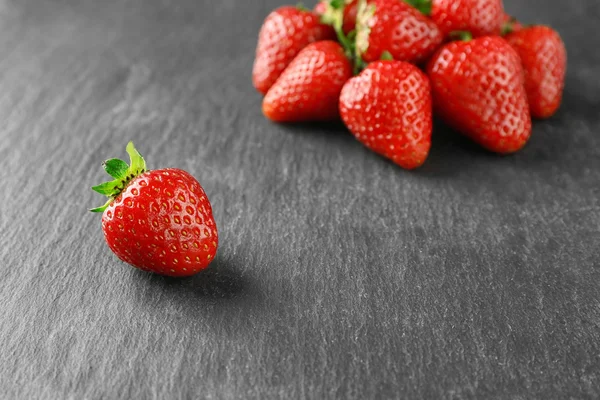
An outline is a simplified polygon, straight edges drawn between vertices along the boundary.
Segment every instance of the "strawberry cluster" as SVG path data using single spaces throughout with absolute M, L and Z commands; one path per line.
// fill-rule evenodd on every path
M 513 153 L 523 148 L 531 136 L 532 118 L 549 118 L 559 109 L 563 92 L 567 58 L 565 46 L 558 33 L 547 26 L 525 26 L 506 14 L 501 0 L 321 0 L 312 11 L 301 7 L 285 6 L 272 12 L 266 19 L 260 31 L 253 72 L 253 84 L 263 95 L 263 114 L 275 122 L 319 121 L 341 119 L 358 140 L 371 149 L 407 169 L 417 168 L 425 162 L 430 151 L 434 115 L 490 151 L 502 154 Z

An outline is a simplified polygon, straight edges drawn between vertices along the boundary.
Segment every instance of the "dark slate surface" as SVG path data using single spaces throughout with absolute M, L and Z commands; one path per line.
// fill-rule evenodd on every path
M 366 150 L 338 125 L 276 126 L 261 117 L 260 98 L 251 87 L 250 73 L 257 32 L 265 15 L 282 1 L 118 0 L 7 0 L 0 2 L 0 168 L 2 188 L 0 215 L 0 399 L 113 399 L 442 398 L 552 399 L 600 397 L 600 118 L 600 39 L 594 33 L 600 21 L 600 4 L 595 0 L 506 2 L 507 9 L 527 21 L 549 23 L 562 31 L 570 57 L 564 108 L 553 119 L 535 124 L 532 142 L 517 156 L 497 158 L 438 126 L 430 159 L 420 171 L 407 173 Z M 88 188 L 105 179 L 100 164 L 106 157 L 125 156 L 125 143 L 133 138 L 152 167 L 180 167 L 198 177 L 213 203 L 222 243 L 212 268 L 191 280 L 174 280 L 140 273 L 119 262 L 104 245 L 99 216 L 86 212 L 103 201 Z

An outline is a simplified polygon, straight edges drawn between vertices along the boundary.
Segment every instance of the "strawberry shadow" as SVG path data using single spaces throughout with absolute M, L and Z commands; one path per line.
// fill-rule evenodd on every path
M 582 79 L 576 76 L 567 75 L 561 107 L 556 114 L 547 121 L 562 122 L 571 121 L 575 120 L 580 121 L 584 121 L 589 124 L 596 124 L 600 119 L 600 113 L 597 112 L 600 108 L 600 99 L 595 90 L 587 88 L 589 85 Z
M 580 181 L 580 173 L 582 161 L 590 165 L 594 163 L 593 156 L 586 147 L 590 148 L 590 138 L 584 135 L 574 136 L 568 128 L 570 122 L 560 122 L 562 110 L 554 118 L 541 121 L 534 121 L 532 136 L 528 144 L 517 153 L 508 155 L 499 155 L 484 149 L 474 142 L 440 122 L 436 122 L 433 139 L 434 143 L 429 158 L 422 168 L 414 171 L 415 177 L 424 178 L 435 184 L 442 183 L 467 196 L 479 196 L 490 194 L 506 204 L 521 206 L 527 202 L 534 187 L 539 191 L 550 190 L 556 193 L 569 191 L 569 182 Z
M 454 176 L 465 174 L 484 177 L 487 171 L 499 168 L 517 169 L 543 172 L 551 165 L 569 162 L 569 150 L 572 146 L 571 140 L 562 129 L 556 129 L 557 122 L 562 118 L 561 111 L 554 117 L 547 120 L 534 120 L 532 136 L 528 144 L 521 150 L 515 154 L 501 155 L 486 150 L 476 143 L 439 120 L 436 120 L 432 139 L 433 143 L 429 158 L 421 168 L 414 172 L 418 175 L 432 178 Z
M 471 140 L 456 131 L 437 119 L 434 124 L 434 129 L 432 135 L 432 144 L 429 156 L 423 166 L 413 171 L 414 175 L 433 179 L 442 178 L 446 178 L 459 175 L 478 166 L 483 162 L 489 162 L 499 158 L 498 156 L 482 148 Z
M 445 178 L 456 175 L 478 163 L 477 159 L 497 159 L 498 156 L 483 149 L 479 146 L 440 121 L 436 121 L 433 133 L 432 146 L 429 157 L 422 167 L 408 172 L 420 176 L 434 178 Z M 280 124 L 281 130 L 314 140 L 320 140 L 338 149 L 342 146 L 343 151 L 347 154 L 351 152 L 363 152 L 368 156 L 378 158 L 380 162 L 394 168 L 398 168 L 390 159 L 374 153 L 357 141 L 340 120 L 333 122 L 315 122 L 288 124 Z
M 337 136 L 346 137 L 350 140 L 354 139 L 341 120 L 336 121 L 320 122 L 309 122 L 285 123 L 277 124 L 281 129 L 288 132 L 300 134 L 304 136 L 319 136 L 317 137 Z
M 500 155 L 487 150 L 438 119 L 434 120 L 434 127 L 432 135 L 432 145 L 429 156 L 423 166 L 412 171 L 397 171 L 398 175 L 403 172 L 426 179 L 439 180 L 455 179 L 459 181 L 477 181 L 484 185 L 489 184 L 487 176 L 500 170 L 510 171 L 525 170 L 534 175 L 542 175 L 551 166 L 562 165 L 566 168 L 573 167 L 571 154 L 574 150 L 572 140 L 560 125 L 566 126 L 570 124 L 571 108 L 562 107 L 554 117 L 541 121 L 535 119 L 531 141 L 521 151 L 510 155 Z M 365 157 L 370 156 L 376 158 L 388 168 L 399 168 L 391 160 L 373 153 L 367 149 L 354 138 L 341 121 L 334 122 L 283 124 L 279 125 L 282 130 L 303 137 L 312 142 L 319 140 L 321 145 L 331 147 L 332 151 L 341 151 L 349 157 Z M 366 155 L 358 155 L 362 151 Z
M 243 272 L 245 262 L 221 253 L 206 270 L 188 278 L 173 278 L 146 274 L 141 271 L 134 276 L 139 310 L 148 320 L 157 321 L 187 335 L 202 335 L 210 341 L 225 339 L 238 340 L 244 337 L 247 332 L 255 328 L 257 324 L 266 321 L 263 317 L 270 309 L 268 299 L 260 288 L 262 283 Z
M 239 299 L 247 295 L 249 288 L 249 283 L 235 267 L 235 262 L 218 255 L 208 268 L 193 276 L 185 278 L 181 278 L 167 277 L 155 274 L 149 275 L 147 279 L 150 285 L 177 300 L 189 301 L 189 299 L 193 299 L 215 301 L 223 301 Z

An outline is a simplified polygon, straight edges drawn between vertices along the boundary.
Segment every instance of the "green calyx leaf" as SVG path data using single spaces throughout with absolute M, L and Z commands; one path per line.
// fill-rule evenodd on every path
M 130 158 L 129 166 L 126 162 L 119 159 L 109 159 L 104 162 L 103 166 L 107 173 L 114 179 L 91 188 L 95 191 L 109 198 L 103 206 L 89 210 L 92 212 L 103 212 L 111 203 L 125 188 L 129 182 L 146 171 L 146 164 L 141 154 L 135 148 L 132 142 L 129 142 L 126 148 Z
M 104 168 L 109 175 L 116 179 L 122 179 L 127 175 L 127 171 L 129 167 L 127 163 L 119 159 L 109 159 L 104 162 L 103 165 Z
M 125 149 L 130 157 L 130 165 L 128 171 L 133 175 L 137 176 L 146 171 L 146 165 L 145 161 L 140 153 L 135 148 L 132 141 L 130 141 Z
M 112 198 L 108 200 L 103 206 L 95 208 L 89 210 L 90 212 L 99 213 L 103 213 L 105 209 L 109 207 L 113 200 Z
M 404 0 L 404 2 L 419 10 L 421 13 L 428 16 L 431 15 L 432 5 L 432 1 L 430 0 Z
M 393 61 L 394 59 L 392 55 L 389 51 L 384 51 L 382 54 L 380 59 L 384 61 Z
M 337 10 L 345 8 L 346 2 L 345 0 L 330 0 L 329 3 L 329 4 L 332 8 Z
M 302 2 L 300 2 L 296 4 L 296 8 L 301 11 L 308 12 L 312 11 L 311 10 L 305 6 Z
M 473 34 L 472 36 L 471 32 L 465 31 L 454 31 L 449 34 L 449 38 L 453 40 L 458 40 L 467 42 L 472 40 L 473 38 Z
M 514 31 L 514 27 L 518 22 L 518 20 L 514 17 L 509 17 L 511 18 L 507 21 L 503 23 L 501 31 L 501 36 L 505 36 L 513 32 Z M 525 24 L 521 26 L 525 27 Z
M 92 187 L 92 190 L 96 191 L 98 193 L 108 197 L 111 197 L 114 193 L 119 191 L 119 187 L 121 182 L 120 180 L 116 180 L 112 181 L 106 182 L 96 186 Z

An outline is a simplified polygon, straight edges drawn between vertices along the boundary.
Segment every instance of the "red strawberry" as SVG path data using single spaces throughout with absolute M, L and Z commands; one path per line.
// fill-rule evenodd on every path
M 343 48 L 337 43 L 332 41 L 322 41 L 311 44 L 301 51 L 272 87 L 263 100 L 263 112 L 266 117 L 278 122 L 318 121 L 331 120 L 339 118 L 338 103 L 339 95 L 345 82 L 352 77 L 352 67 L 344 52 Z
M 417 63 L 424 61 L 432 55 L 442 42 L 443 38 L 442 34 L 434 22 L 422 14 L 415 8 L 399 0 L 372 0 L 367 3 L 361 3 L 357 19 L 357 34 L 356 43 L 358 55 L 367 63 L 379 60 L 386 51 L 390 53 L 395 60 Z
M 313 10 L 314 13 L 320 16 L 324 15 L 327 11 L 329 0 L 322 0 L 316 4 Z
M 524 84 L 524 73 L 518 55 L 504 39 L 495 36 L 449 43 L 439 50 L 429 62 L 427 72 L 431 80 L 435 112 L 448 124 L 488 149 L 498 153 L 512 153 L 522 148 L 530 138 L 531 130 L 531 119 Z
M 318 15 L 296 7 L 284 6 L 274 11 L 266 18 L 260 31 L 253 70 L 253 82 L 256 89 L 263 94 L 267 92 L 280 75 L 301 50 L 309 44 L 321 40 L 332 39 L 336 37 L 334 30 L 329 26 L 322 24 Z
M 432 123 L 432 104 L 429 81 L 425 74 L 412 64 L 399 61 L 378 61 L 371 64 L 359 75 L 348 81 L 342 91 L 340 98 L 340 110 L 343 121 L 360 142 L 377 153 L 390 159 L 403 168 L 412 169 L 419 167 L 426 161 L 431 145 Z
M 506 39 L 520 56 L 525 72 L 525 86 L 529 101 L 532 116 L 538 118 L 548 118 L 555 114 L 561 103 L 563 93 L 567 63 L 567 55 L 565 46 L 559 34 L 551 28 L 544 26 L 532 26 L 507 35 Z
M 518 32 L 522 30 L 523 26 L 517 19 L 506 13 L 505 13 L 503 21 L 502 34 L 503 36 L 509 34 L 509 33 Z
M 343 14 L 343 30 L 344 34 L 348 34 L 355 29 L 356 25 L 356 21 L 358 8 L 358 0 L 342 0 L 345 4 Z M 313 11 L 318 15 L 325 15 L 331 12 L 328 6 L 332 0 L 321 0 L 315 7 Z M 339 0 L 333 0 L 336 1 L 341 1 Z
M 502 0 L 431 0 L 431 17 L 440 28 L 446 36 L 455 31 L 468 31 L 475 37 L 490 35 L 500 35 L 505 15 Z
M 164 275 L 181 277 L 193 275 L 206 268 L 215 256 L 218 244 L 218 235 L 210 204 L 204 191 L 196 179 L 186 172 L 178 169 L 166 169 L 147 171 L 145 161 L 130 142 L 127 147 L 131 160 L 130 167 L 123 161 L 116 159 L 107 160 L 104 164 L 105 169 L 115 180 L 96 186 L 94 190 L 109 197 L 108 202 L 103 206 L 90 211 L 103 212 L 102 225 L 106 241 L 111 250 L 123 261 L 139 269 Z
M 358 0 L 346 0 L 350 2 L 348 2 L 344 10 L 344 17 L 343 30 L 345 34 L 348 34 L 356 28 L 356 24 L 358 9 Z

